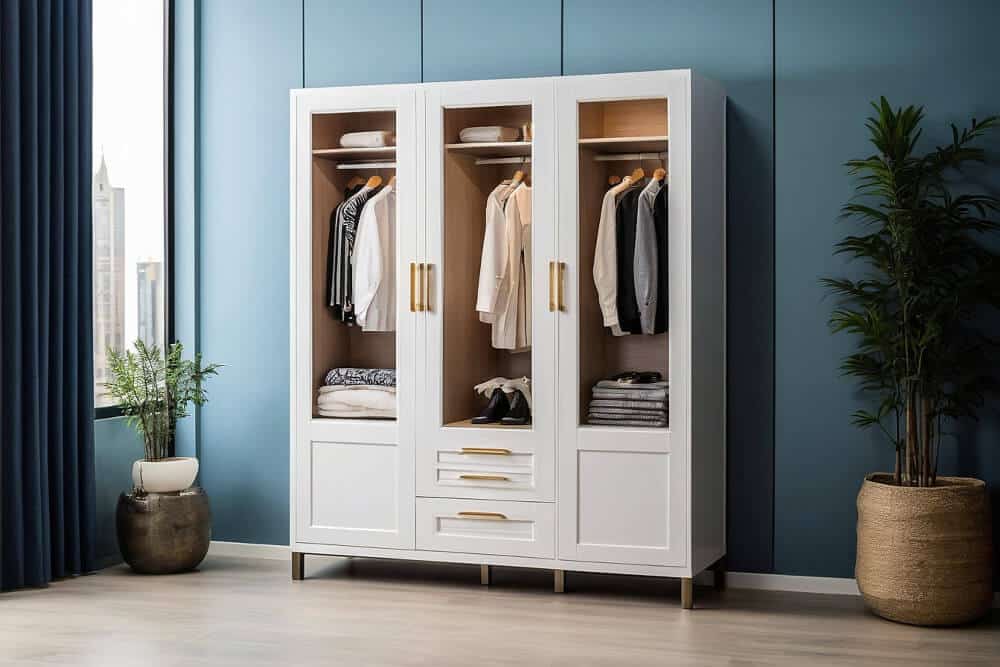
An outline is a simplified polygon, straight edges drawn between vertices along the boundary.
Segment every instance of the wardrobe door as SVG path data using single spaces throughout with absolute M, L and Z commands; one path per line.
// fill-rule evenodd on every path
M 410 549 L 414 547 L 414 398 L 418 387 L 415 368 L 418 316 L 408 308 L 409 264 L 417 259 L 420 218 L 416 201 L 423 184 L 417 163 L 419 137 L 417 131 L 417 86 L 371 86 L 293 91 L 292 96 L 292 203 L 293 207 L 291 409 L 292 433 L 292 542 Z M 379 259 L 365 284 L 380 291 L 372 303 L 378 314 L 362 326 L 344 315 L 348 308 L 331 306 L 331 255 L 342 258 L 332 268 L 342 279 L 349 271 L 352 281 L 358 278 L 351 246 L 331 238 L 331 216 L 356 181 L 374 186 L 374 175 L 383 181 L 372 190 L 394 198 L 395 217 L 385 212 L 377 229 Z M 340 393 L 334 403 L 322 398 L 327 374 L 333 368 L 395 369 L 395 389 L 379 385 L 362 397 Z M 378 131 L 395 135 L 378 145 L 344 147 L 340 140 L 345 133 Z M 354 284 L 344 292 L 351 308 L 363 291 Z M 354 251 L 362 244 L 361 226 L 353 232 Z
M 687 559 L 688 399 L 689 394 L 687 268 L 689 212 L 688 175 L 690 162 L 689 115 L 689 71 L 566 77 L 556 82 L 559 180 L 559 256 L 565 263 L 565 308 L 559 315 L 558 339 L 559 485 L 558 558 L 569 560 L 683 566 Z M 658 168 L 665 169 L 667 225 L 658 219 L 668 258 L 658 257 L 658 271 L 666 271 L 668 279 L 657 283 L 665 309 L 658 326 L 648 334 L 615 335 L 604 323 L 624 310 L 616 308 L 622 277 L 634 282 L 634 266 L 623 272 L 616 262 L 633 262 L 638 246 L 618 248 L 614 243 L 635 243 L 635 232 L 624 234 L 614 215 L 605 220 L 611 246 L 598 244 L 602 205 L 611 181 L 632 175 L 638 167 L 651 177 Z M 669 400 L 629 402 L 637 396 L 603 392 L 592 406 L 594 384 L 627 371 L 657 371 L 669 382 Z M 595 281 L 595 256 L 599 256 L 597 273 L 603 277 L 604 308 Z
M 555 337 L 557 304 L 550 300 L 550 264 L 556 257 L 553 85 L 551 78 L 434 84 L 425 85 L 426 196 L 426 263 L 419 269 L 426 331 L 422 346 L 423 381 L 418 400 L 417 492 L 420 496 L 548 501 L 554 500 L 554 438 L 556 426 Z M 474 386 L 497 377 L 527 380 L 530 387 L 530 422 L 526 424 L 472 423 L 490 401 L 475 391 Z M 487 220 L 488 197 L 503 181 L 513 179 L 521 171 L 524 182 L 499 206 L 498 214 Z M 462 137 L 464 128 L 496 126 L 509 129 L 507 135 Z M 505 261 L 493 264 L 493 258 L 506 248 Z

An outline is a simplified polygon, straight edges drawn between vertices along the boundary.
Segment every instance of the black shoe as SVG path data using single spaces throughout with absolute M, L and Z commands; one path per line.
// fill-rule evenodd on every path
M 511 406 L 504 392 L 501 388 L 496 388 L 492 394 L 489 403 L 479 416 L 472 418 L 471 424 L 486 424 L 499 422 L 509 411 Z
M 515 390 L 510 405 L 509 412 L 501 420 L 501 424 L 506 425 L 525 425 L 529 423 L 531 419 L 530 410 L 527 400 L 520 390 Z

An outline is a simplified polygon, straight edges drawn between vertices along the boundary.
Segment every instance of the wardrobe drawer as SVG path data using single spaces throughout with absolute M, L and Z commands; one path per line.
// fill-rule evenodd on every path
M 439 551 L 546 558 L 553 558 L 555 551 L 555 504 L 508 501 L 482 501 L 462 499 L 416 498 L 416 549 Z
M 539 474 L 541 464 L 539 455 L 531 450 L 512 446 L 508 448 L 482 446 L 460 447 L 435 446 L 424 448 L 417 462 L 418 494 L 430 497 L 451 497 L 530 501 L 549 501 L 553 500 L 548 484 L 540 483 Z

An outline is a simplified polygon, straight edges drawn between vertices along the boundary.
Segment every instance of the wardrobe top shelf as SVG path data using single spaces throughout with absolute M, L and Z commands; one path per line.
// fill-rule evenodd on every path
M 337 161 L 376 158 L 390 158 L 395 156 L 396 152 L 396 146 L 389 146 L 385 147 L 349 148 L 337 148 L 315 149 L 312 152 L 312 156 Z
M 457 153 L 480 157 L 525 157 L 531 155 L 532 143 L 525 141 L 514 141 L 510 142 L 478 142 L 445 144 L 445 150 Z
M 602 153 L 665 152 L 667 149 L 668 139 L 667 135 L 652 135 L 648 136 L 614 137 L 582 138 L 578 141 L 580 147 Z

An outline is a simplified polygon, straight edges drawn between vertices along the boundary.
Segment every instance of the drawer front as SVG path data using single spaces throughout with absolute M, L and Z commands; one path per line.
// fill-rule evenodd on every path
M 416 498 L 416 549 L 438 551 L 545 558 L 553 558 L 555 551 L 555 506 L 551 503 L 541 503 L 506 501 L 481 501 L 462 499 Z
M 440 445 L 422 448 L 418 464 L 418 494 L 424 496 L 530 501 L 553 501 L 552 485 L 547 480 L 552 474 L 538 453 L 512 444 L 508 447 L 476 446 L 452 448 Z

